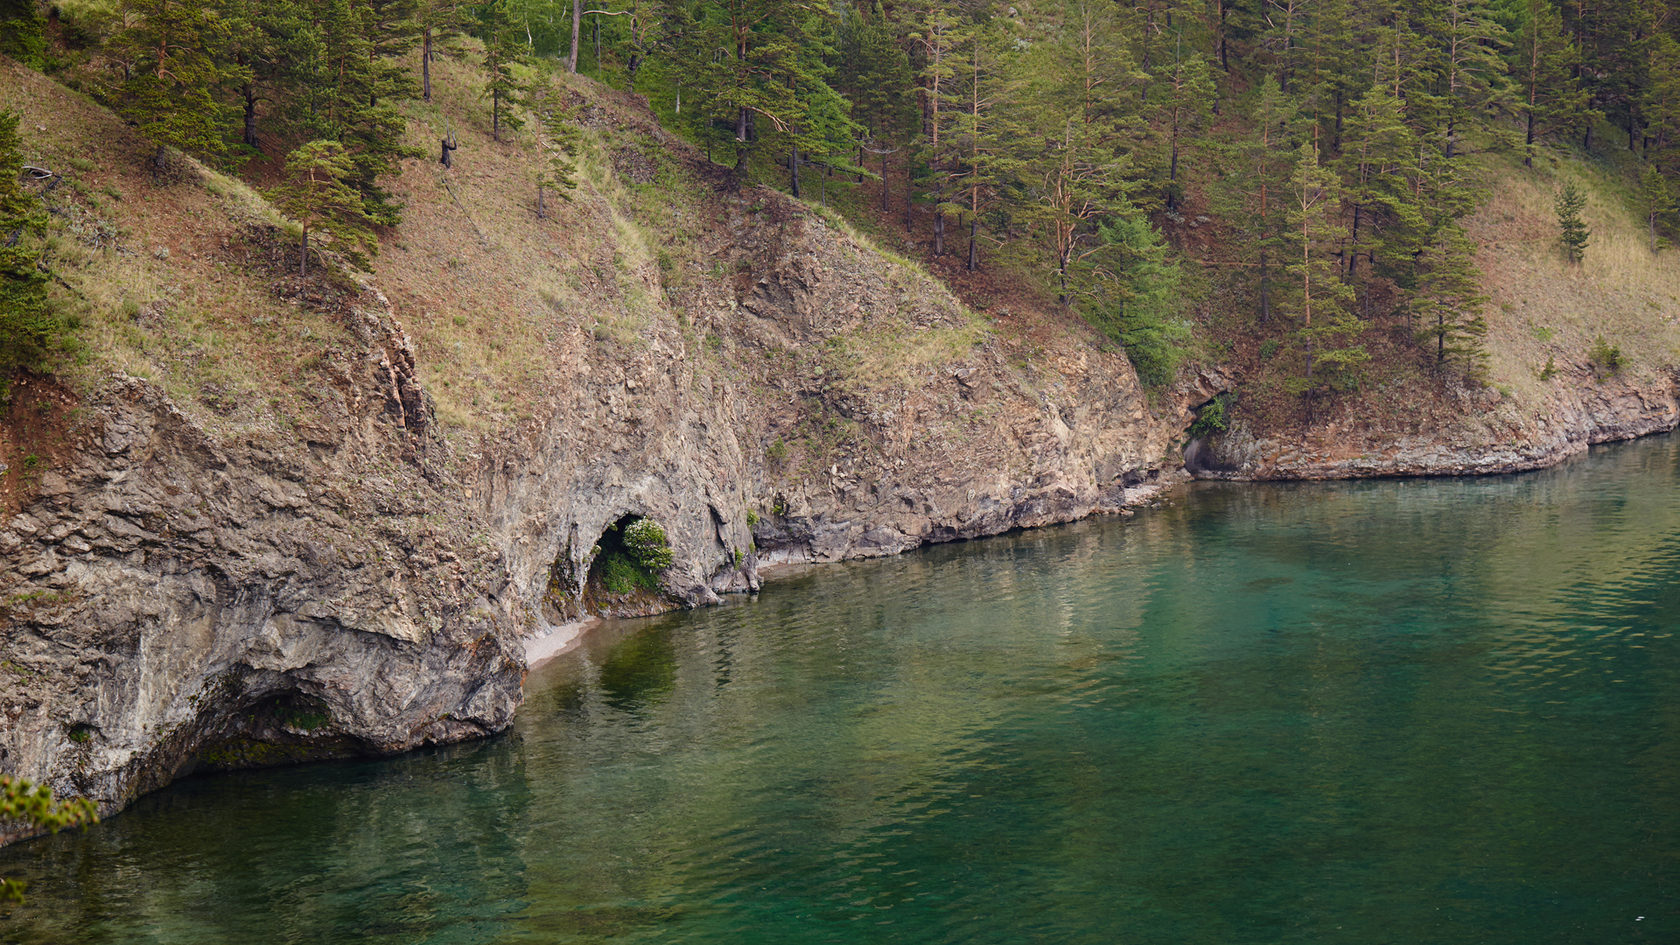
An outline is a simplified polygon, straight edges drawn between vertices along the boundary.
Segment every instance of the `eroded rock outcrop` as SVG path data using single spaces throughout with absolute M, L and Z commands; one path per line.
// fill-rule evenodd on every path
M 470 447 L 438 430 L 394 312 L 370 285 L 339 311 L 360 352 L 328 366 L 313 416 L 263 437 L 206 430 L 151 382 L 119 377 L 83 403 L 66 447 L 26 503 L 1 520 L 0 767 L 114 808 L 196 766 L 229 767 L 353 753 L 381 753 L 490 733 L 507 725 L 521 697 L 524 639 L 585 611 L 587 583 L 603 531 L 633 514 L 656 519 L 669 535 L 676 561 L 644 609 L 702 605 L 757 586 L 759 562 L 865 557 L 1120 509 L 1178 475 L 1173 436 L 1187 417 L 1152 414 L 1124 356 L 1076 327 L 1060 326 L 1028 341 L 967 310 L 925 274 L 876 254 L 770 192 L 734 197 L 734 215 L 708 237 L 732 260 L 719 278 L 693 282 L 682 300 L 686 321 L 662 314 L 627 341 L 575 326 L 553 345 L 540 416 Z
M 1307 428 L 1258 432 L 1240 421 L 1228 431 L 1194 443 L 1186 450 L 1187 463 L 1200 478 L 1257 480 L 1278 479 L 1334 479 L 1384 476 L 1498 474 L 1546 468 L 1596 445 L 1673 430 L 1680 422 L 1680 377 L 1663 371 L 1646 376 L 1615 374 L 1600 377 L 1588 364 L 1565 365 L 1541 398 L 1528 402 L 1506 398 L 1492 387 L 1457 390 L 1450 404 L 1422 406 L 1408 428 L 1398 429 L 1388 423 L 1361 422 L 1357 416 L 1343 416 Z
M 186 416 L 152 383 L 121 377 L 80 407 L 61 457 L 39 477 L 32 502 L 4 519 L 0 536 L 0 768 L 116 808 L 196 765 L 231 766 L 356 753 L 381 753 L 494 732 L 507 725 L 518 702 L 523 656 L 507 627 L 521 609 L 485 594 L 498 558 L 436 512 L 454 490 L 438 463 L 424 458 L 423 405 L 400 334 L 376 311 L 354 313 L 365 347 L 361 362 L 336 365 L 337 390 L 320 417 L 296 435 L 232 441 L 211 435 Z

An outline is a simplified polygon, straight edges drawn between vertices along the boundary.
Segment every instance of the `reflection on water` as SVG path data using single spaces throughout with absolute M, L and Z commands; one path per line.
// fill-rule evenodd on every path
M 1680 530 L 1680 442 L 1664 439 L 1609 449 L 1555 471 L 1496 479 L 1256 486 L 1206 483 L 1168 509 L 810 572 L 718 609 L 604 628 L 577 652 L 535 675 L 516 731 L 491 742 L 397 759 L 191 780 L 96 829 L 0 852 L 0 869 L 33 878 L 32 902 L 0 927 L 0 942 L 790 942 L 1492 942 L 1666 942 L 1680 940 Z

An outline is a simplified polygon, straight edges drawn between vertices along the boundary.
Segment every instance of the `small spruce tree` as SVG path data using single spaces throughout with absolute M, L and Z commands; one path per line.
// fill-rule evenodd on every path
M 1641 201 L 1647 218 L 1650 250 L 1655 254 L 1662 246 L 1659 234 L 1659 223 L 1676 210 L 1676 199 L 1671 185 L 1654 164 L 1646 164 L 1641 175 Z
M 1585 195 L 1574 182 L 1567 182 L 1557 195 L 1554 206 L 1560 230 L 1560 242 L 1569 261 L 1575 264 L 1580 264 L 1590 240 L 1590 231 L 1580 215 L 1585 205 Z
M 1190 342 L 1189 323 L 1181 317 L 1182 272 L 1167 255 L 1167 247 L 1141 211 L 1127 204 L 1118 209 L 1110 221 L 1100 225 L 1099 233 L 1103 244 L 1102 263 L 1114 277 L 1106 292 L 1095 295 L 1089 319 L 1122 343 L 1142 383 L 1155 388 L 1171 382 Z

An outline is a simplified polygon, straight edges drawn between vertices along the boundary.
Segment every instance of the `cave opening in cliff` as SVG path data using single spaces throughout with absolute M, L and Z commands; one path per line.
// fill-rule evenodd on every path
M 358 753 L 358 746 L 337 728 L 330 706 L 322 698 L 294 689 L 267 692 L 226 714 L 216 712 L 207 723 L 215 733 L 194 751 L 191 768 L 202 771 L 224 771 L 343 757 Z
M 621 516 L 603 531 L 592 551 L 583 593 L 585 609 L 592 613 L 611 614 L 640 609 L 637 604 L 663 596 L 659 573 L 672 564 L 672 554 L 664 529 L 653 519 L 632 513 Z

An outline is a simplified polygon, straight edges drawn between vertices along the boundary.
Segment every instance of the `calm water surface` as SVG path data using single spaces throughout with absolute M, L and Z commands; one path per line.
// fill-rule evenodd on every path
M 516 729 L 495 741 L 387 760 L 188 780 L 95 829 L 0 852 L 0 870 L 32 879 L 31 903 L 0 923 L 0 941 L 28 943 L 1220 943 L 1674 943 L 1680 938 L 1680 439 L 1608 448 L 1552 472 L 1492 479 L 1194 488 L 1168 509 L 810 572 L 718 609 L 604 629 L 580 651 L 535 674 Z

